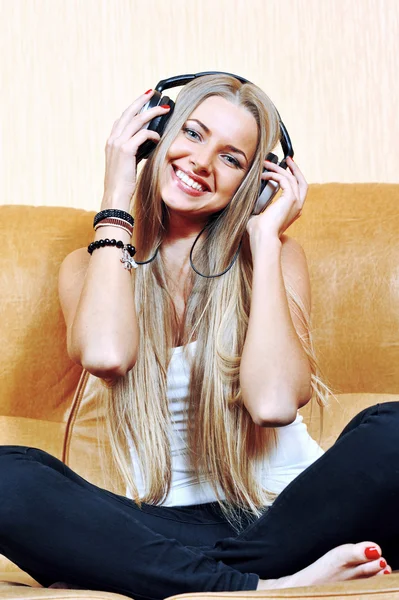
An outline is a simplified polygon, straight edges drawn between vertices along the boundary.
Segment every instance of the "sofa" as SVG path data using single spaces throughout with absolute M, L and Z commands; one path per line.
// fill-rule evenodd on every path
M 73 208 L 2 205 L 0 209 L 0 227 L 2 246 L 0 256 L 0 444 L 13 444 L 39 447 L 55 455 L 91 482 L 123 494 L 122 482 L 107 474 L 107 441 L 103 428 L 103 418 L 96 402 L 102 383 L 70 360 L 66 351 L 66 331 L 57 295 L 57 274 L 63 258 L 76 248 L 88 245 L 92 239 L 92 212 Z M 312 327 L 316 352 L 324 379 L 335 393 L 324 412 L 322 429 L 318 407 L 307 406 L 302 411 L 311 432 L 324 448 L 328 448 L 351 417 L 365 407 L 380 402 L 399 400 L 399 184 L 342 184 L 311 184 L 302 217 L 290 228 L 289 233 L 302 244 L 308 257 L 312 286 Z M 340 598 L 399 599 L 399 573 L 338 584 L 262 592 L 239 592 L 232 595 L 246 598 Z M 93 590 L 45 589 L 1 555 L 0 560 L 0 598 L 109 598 L 120 595 Z M 186 598 L 225 597 L 231 593 L 185 594 Z

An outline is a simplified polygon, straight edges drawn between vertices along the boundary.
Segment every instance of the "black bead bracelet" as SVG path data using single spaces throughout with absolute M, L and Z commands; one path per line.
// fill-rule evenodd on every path
M 132 216 L 127 212 L 122 210 L 116 209 L 106 209 L 101 211 L 95 215 L 93 223 L 93 228 L 101 221 L 109 217 L 117 218 L 122 219 L 127 222 L 132 226 L 134 226 L 134 220 Z
M 135 247 L 130 244 L 124 244 L 122 240 L 116 241 L 115 239 L 111 239 L 106 238 L 93 242 L 89 245 L 87 249 L 90 255 L 96 249 L 106 246 L 114 246 L 126 250 L 132 258 L 133 258 L 136 253 Z

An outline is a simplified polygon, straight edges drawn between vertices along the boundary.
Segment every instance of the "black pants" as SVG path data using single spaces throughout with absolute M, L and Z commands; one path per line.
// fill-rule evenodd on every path
M 332 448 L 292 482 L 279 496 L 267 512 L 237 535 L 223 518 L 216 504 L 169 508 L 146 505 L 140 510 L 132 501 L 90 484 L 57 459 L 38 449 L 16 446 L 0 446 L 0 551 L 45 586 L 59 580 L 85 588 L 121 593 L 139 599 L 159 599 L 183 592 L 252 590 L 257 586 L 258 578 L 275 578 L 291 574 L 307 566 L 329 550 L 341 544 L 371 541 L 382 545 L 383 554 L 393 569 L 399 568 L 399 403 L 391 402 L 369 408 L 357 415 L 345 429 Z

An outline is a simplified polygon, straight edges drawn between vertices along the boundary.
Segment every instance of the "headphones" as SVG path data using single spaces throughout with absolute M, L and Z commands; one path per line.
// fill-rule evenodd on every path
M 141 109 L 140 113 L 160 105 L 167 105 L 171 107 L 166 115 L 160 116 L 151 120 L 144 128 L 157 132 L 161 137 L 173 112 L 175 104 L 168 96 L 162 96 L 164 90 L 185 85 L 193 80 L 206 75 L 228 75 L 238 80 L 242 83 L 250 83 L 249 81 L 240 76 L 229 73 L 216 71 L 207 71 L 194 74 L 188 74 L 175 76 L 167 79 L 161 80 L 154 89 L 154 93 L 148 103 Z M 277 164 L 284 169 L 288 168 L 285 159 L 289 156 L 293 157 L 294 153 L 291 141 L 287 130 L 276 108 L 279 119 L 280 131 L 280 142 L 284 155 L 283 159 L 279 162 L 278 156 L 270 152 L 265 159 Z M 259 195 L 254 207 L 253 214 L 258 214 L 264 210 L 271 202 L 279 189 L 278 183 L 271 181 L 266 181 L 262 180 L 260 186 Z M 146 140 L 139 148 L 136 157 L 136 165 L 142 160 L 148 158 L 151 153 L 155 149 L 157 144 L 151 140 Z M 263 172 L 268 172 L 265 168 Z

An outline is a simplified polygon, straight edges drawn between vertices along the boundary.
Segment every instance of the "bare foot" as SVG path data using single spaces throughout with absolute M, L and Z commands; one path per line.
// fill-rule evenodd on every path
M 290 576 L 277 579 L 259 580 L 257 590 L 278 588 L 297 587 L 365 578 L 392 573 L 391 569 L 381 555 L 381 550 L 379 546 L 371 542 L 362 542 L 362 543 L 342 545 L 328 552 L 319 559 L 304 569 Z

